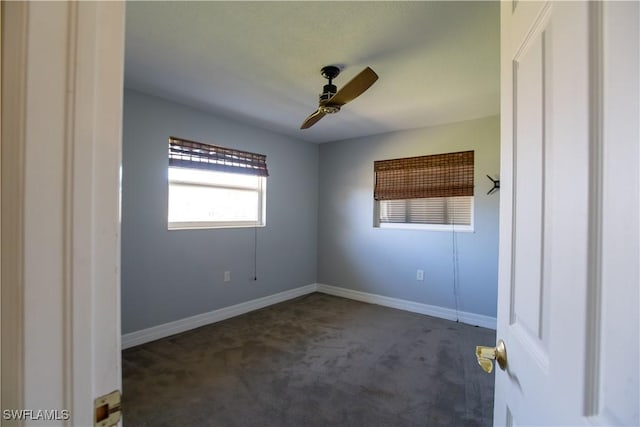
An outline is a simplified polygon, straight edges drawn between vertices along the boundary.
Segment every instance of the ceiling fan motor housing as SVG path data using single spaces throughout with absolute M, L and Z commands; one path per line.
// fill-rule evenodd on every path
M 321 102 L 325 102 L 329 100 L 337 91 L 337 87 L 332 84 L 328 84 L 323 86 L 323 91 L 319 96 L 319 101 Z
M 323 91 L 319 96 L 319 111 L 320 111 L 326 114 L 330 114 L 338 112 L 340 110 L 340 106 L 325 105 L 327 101 L 333 97 L 337 92 L 337 87 L 332 84 L 332 80 L 340 73 L 340 68 L 333 66 L 326 66 L 321 69 L 321 73 L 325 78 L 329 80 L 328 84 L 324 85 Z
M 328 84 L 324 86 L 323 91 L 319 96 L 319 110 L 326 114 L 332 114 L 337 112 L 340 110 L 340 106 L 334 105 L 327 105 L 325 104 L 329 99 L 335 95 L 337 91 L 337 87 L 332 84 Z

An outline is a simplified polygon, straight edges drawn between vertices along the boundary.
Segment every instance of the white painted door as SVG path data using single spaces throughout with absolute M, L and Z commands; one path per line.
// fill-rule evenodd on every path
M 9 425 L 94 426 L 94 398 L 121 388 L 119 271 L 120 255 L 119 223 L 120 169 L 124 46 L 124 2 L 2 2 L 2 263 L 2 421 L 20 420 Z
M 502 119 L 499 289 L 497 337 L 506 343 L 507 370 L 496 370 L 494 423 L 498 425 L 639 425 L 639 332 L 638 328 L 639 236 L 639 83 L 639 2 L 504 2 L 501 9 L 501 39 Z

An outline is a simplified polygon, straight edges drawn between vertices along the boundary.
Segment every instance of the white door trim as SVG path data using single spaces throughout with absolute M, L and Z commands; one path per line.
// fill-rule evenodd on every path
M 19 407 L 23 406 L 23 318 L 23 269 L 24 161 L 24 89 L 26 82 L 26 27 L 27 7 L 25 2 L 3 2 L 1 6 L 2 10 L 2 110 L 2 123 L 0 148 L 1 170 L 1 206 L 0 249 L 2 254 L 0 258 L 1 320 L 1 382 L 0 404 L 2 409 Z
M 12 84 L 3 84 L 2 141 L 2 409 L 69 410 L 72 420 L 48 420 L 50 425 L 93 425 L 93 399 L 120 387 L 120 225 L 119 204 L 124 45 L 124 2 L 3 2 L 3 80 Z M 28 415 L 23 421 L 31 425 Z M 10 61 L 13 56 L 24 60 Z

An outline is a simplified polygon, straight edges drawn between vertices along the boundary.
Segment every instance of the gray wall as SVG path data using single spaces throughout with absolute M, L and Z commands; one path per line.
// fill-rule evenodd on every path
M 398 132 L 320 145 L 320 167 L 318 253 L 318 282 L 325 284 L 443 307 L 455 309 L 453 286 L 453 245 L 456 240 L 459 277 L 459 310 L 494 317 L 496 313 L 497 287 L 499 193 L 487 196 L 487 192 L 491 186 L 485 175 L 499 174 L 499 116 L 485 118 L 418 130 Z M 475 149 L 475 192 L 474 209 L 475 233 L 435 231 L 378 229 L 373 227 L 373 161 L 378 160 L 452 152 Z M 424 269 L 425 281 L 416 281 L 416 269 Z
M 499 174 L 499 117 L 493 117 L 441 126 L 318 145 L 304 142 L 130 90 L 124 90 L 122 197 L 122 333 L 129 333 L 316 282 L 448 308 L 455 308 L 453 289 L 453 244 L 455 239 L 458 250 L 459 289 L 459 310 L 496 317 L 498 241 L 498 194 L 486 196 L 490 185 L 484 174 Z M 270 173 L 267 186 L 267 226 L 258 230 L 257 281 L 253 282 L 254 258 L 254 229 L 166 230 L 167 185 L 167 138 L 171 135 L 266 154 Z M 475 149 L 475 233 L 379 229 L 373 228 L 373 160 L 460 151 Z M 416 268 L 425 270 L 425 282 L 415 281 Z M 232 282 L 223 283 L 224 270 L 232 271 Z
M 128 333 L 316 282 L 317 238 L 318 146 L 259 129 L 130 90 L 125 90 L 124 104 L 122 188 L 122 333 Z M 266 227 L 257 229 L 257 281 L 253 282 L 254 260 L 254 229 L 167 230 L 167 138 L 171 135 L 266 154 L 270 174 L 267 184 Z M 232 282 L 223 284 L 224 270 L 231 270 Z

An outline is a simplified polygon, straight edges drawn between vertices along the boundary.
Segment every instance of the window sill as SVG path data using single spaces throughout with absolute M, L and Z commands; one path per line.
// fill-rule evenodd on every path
M 463 232 L 467 232 L 474 233 L 475 231 L 473 225 L 455 225 L 445 224 L 447 225 L 439 224 L 422 224 L 400 223 L 381 223 L 373 226 L 377 229 L 389 229 L 412 230 L 428 231 Z
M 222 223 L 200 222 L 174 222 L 168 224 L 168 231 L 179 230 L 191 230 L 214 229 L 248 228 L 258 228 L 265 227 L 265 224 L 252 222 L 248 222 Z

